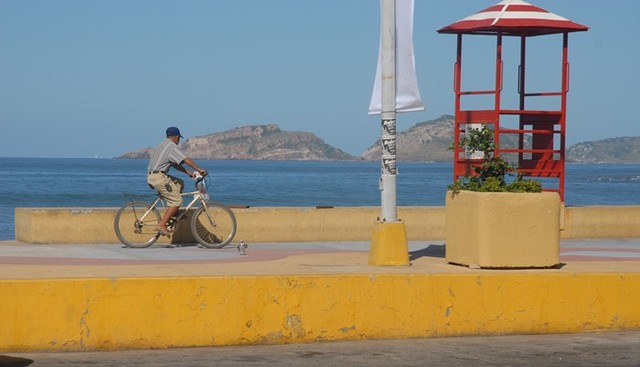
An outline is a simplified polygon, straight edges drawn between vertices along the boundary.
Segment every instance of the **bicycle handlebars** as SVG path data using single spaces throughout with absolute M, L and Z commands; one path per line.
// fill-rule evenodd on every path
M 198 171 L 194 172 L 195 186 L 198 190 L 206 193 L 206 189 L 207 183 L 205 180 L 206 175 L 201 175 Z
M 197 184 L 198 183 L 200 182 L 205 179 L 203 178 L 206 177 L 206 173 L 205 175 L 201 175 L 198 171 L 194 171 L 193 177 L 195 178 Z

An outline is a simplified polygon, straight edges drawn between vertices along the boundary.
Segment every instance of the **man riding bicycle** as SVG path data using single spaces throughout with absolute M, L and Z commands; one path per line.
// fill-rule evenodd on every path
M 184 185 L 184 181 L 167 174 L 170 168 L 173 167 L 193 178 L 196 172 L 203 176 L 207 176 L 207 171 L 201 168 L 189 157 L 184 154 L 178 146 L 179 142 L 182 137 L 177 127 L 169 127 L 166 131 L 166 139 L 157 146 L 151 155 L 148 167 L 147 183 L 159 192 L 161 196 L 166 199 L 168 208 L 156 228 L 163 235 L 167 236 L 167 224 L 171 217 L 175 216 L 183 202 L 181 194 Z M 196 171 L 190 172 L 182 166 L 183 163 L 189 166 Z

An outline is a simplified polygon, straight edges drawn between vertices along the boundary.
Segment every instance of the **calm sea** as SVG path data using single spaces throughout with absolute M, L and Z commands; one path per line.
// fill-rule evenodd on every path
M 380 192 L 378 186 L 381 165 L 377 162 L 317 162 L 295 161 L 197 161 L 211 173 L 210 192 L 213 199 L 231 205 L 266 206 L 380 206 Z M 14 207 L 118 207 L 124 202 L 123 193 L 146 194 L 154 193 L 146 184 L 146 160 L 85 159 L 35 158 L 0 158 L 0 240 L 14 239 Z M 594 205 L 640 205 L 640 164 L 601 164 L 597 165 L 567 165 L 565 203 L 569 206 Z M 444 206 L 446 187 L 452 179 L 452 165 L 448 163 L 401 163 L 397 183 L 397 205 Z

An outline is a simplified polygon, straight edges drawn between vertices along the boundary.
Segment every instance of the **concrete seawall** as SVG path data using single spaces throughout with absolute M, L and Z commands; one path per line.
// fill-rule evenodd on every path
M 460 274 L 429 274 L 423 269 L 393 273 L 281 275 L 262 276 L 130 277 L 12 280 L 0 280 L 0 296 L 6 297 L 0 305 L 0 321 L 6 322 L 0 332 L 0 351 L 44 350 L 102 350 L 257 344 L 271 344 L 383 338 L 401 338 L 478 335 L 585 332 L 599 330 L 632 330 L 640 327 L 639 299 L 640 275 L 613 273 L 593 274 L 567 271 L 487 273 L 464 271 Z
M 562 237 L 590 239 L 566 240 L 561 252 L 561 266 L 550 269 L 485 270 L 450 265 L 444 260 L 445 207 L 400 207 L 398 216 L 406 223 L 411 259 L 411 266 L 369 266 L 367 250 L 379 207 L 332 208 L 234 208 L 239 224 L 237 239 L 261 245 L 250 246 L 246 257 L 232 246 L 218 250 L 204 250 L 195 246 L 155 246 L 142 250 L 133 250 L 117 244 L 112 224 L 117 208 L 16 208 L 16 241 L 0 241 L 0 352 L 39 350 L 100 350 L 291 343 L 367 339 L 541 333 L 566 333 L 605 330 L 640 330 L 640 206 L 566 207 L 561 216 Z M 183 225 L 173 242 L 189 242 L 188 225 Z
M 367 241 L 371 239 L 372 227 L 379 214 L 379 207 L 336 207 L 328 208 L 298 207 L 251 207 L 247 208 L 233 208 L 239 224 L 236 239 L 251 242 L 298 242 L 321 241 Z M 15 234 L 18 241 L 29 243 L 118 243 L 113 227 L 113 222 L 117 208 L 15 208 Z M 561 217 L 561 238 L 631 238 L 640 237 L 640 205 L 634 206 L 593 206 L 564 208 Z M 445 238 L 445 207 L 398 207 L 399 218 L 405 222 L 408 240 L 439 240 Z M 187 220 L 173 237 L 172 242 L 194 242 L 189 232 Z M 164 238 L 160 241 L 169 241 Z

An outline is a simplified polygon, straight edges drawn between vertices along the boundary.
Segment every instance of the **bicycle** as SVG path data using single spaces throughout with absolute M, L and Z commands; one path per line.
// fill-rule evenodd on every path
M 209 196 L 207 192 L 207 182 L 204 177 L 196 174 L 195 183 L 196 191 L 181 193 L 182 196 L 193 195 L 193 199 L 176 217 L 172 217 L 167 226 L 167 230 L 170 234 L 175 232 L 179 223 L 192 208 L 196 207 L 191 218 L 190 225 L 191 232 L 199 244 L 207 248 L 219 249 L 229 245 L 236 234 L 237 224 L 235 216 L 231 210 L 221 203 L 209 201 Z M 114 228 L 117 237 L 125 246 L 135 248 L 145 248 L 154 244 L 161 235 L 156 227 L 161 218 L 159 207 L 166 208 L 166 201 L 158 192 L 158 196 L 151 204 L 132 200 L 121 207 L 116 214 L 114 221 Z

